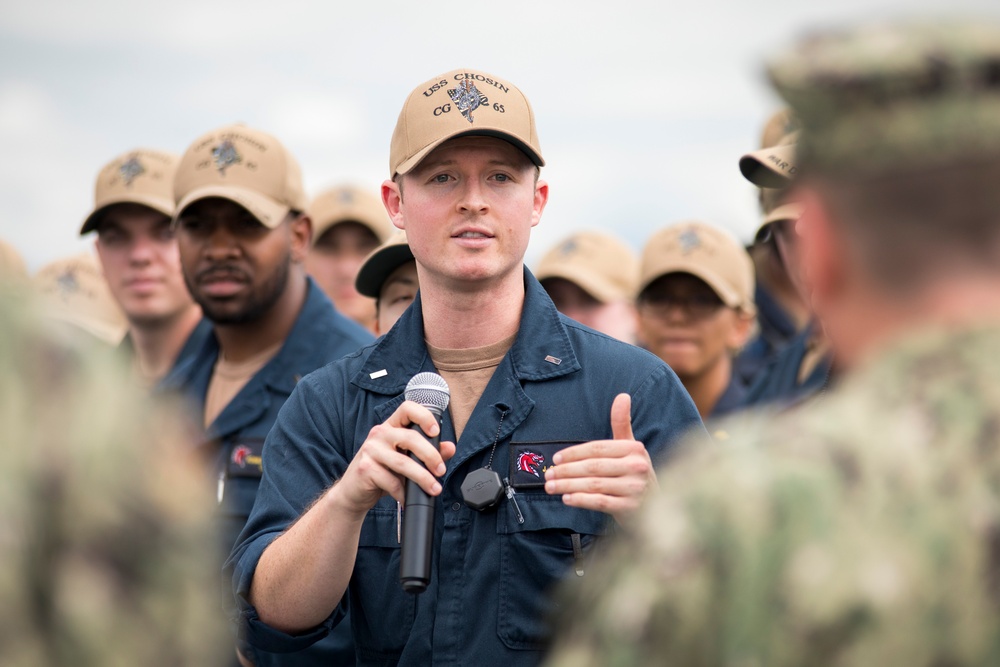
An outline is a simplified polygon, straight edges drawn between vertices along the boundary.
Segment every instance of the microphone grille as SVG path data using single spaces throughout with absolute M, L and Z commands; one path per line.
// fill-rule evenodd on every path
M 448 406 L 450 398 L 450 390 L 444 378 L 434 372 L 422 372 L 412 377 L 407 384 L 404 394 L 406 400 L 409 400 L 424 406 L 433 411 L 443 413 Z

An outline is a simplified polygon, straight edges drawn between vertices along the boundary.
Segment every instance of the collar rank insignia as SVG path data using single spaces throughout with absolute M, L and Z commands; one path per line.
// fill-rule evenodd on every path
M 479 91 L 471 80 L 467 79 L 463 79 L 456 89 L 447 89 L 447 93 L 456 107 L 471 124 L 474 120 L 472 113 L 474 111 L 482 105 L 486 103 L 487 98 Z
M 237 151 L 232 142 L 228 138 L 220 144 L 212 149 L 212 155 L 218 170 L 221 175 L 225 175 L 225 170 L 231 166 L 242 162 L 242 157 Z
M 119 166 L 119 171 L 120 175 L 126 187 L 129 187 L 135 178 L 146 172 L 146 170 L 139 161 L 137 156 L 132 156 Z
M 701 241 L 697 232 L 693 229 L 688 229 L 680 234 L 679 239 L 681 246 L 682 253 L 687 254 L 700 247 L 701 245 Z

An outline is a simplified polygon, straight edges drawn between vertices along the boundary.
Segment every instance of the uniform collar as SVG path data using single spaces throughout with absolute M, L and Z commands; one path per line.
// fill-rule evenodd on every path
M 560 315 L 544 290 L 528 269 L 524 267 L 525 298 L 517 336 L 508 354 L 515 377 L 521 380 L 541 381 L 565 375 L 580 370 L 580 365 Z M 433 369 L 425 344 L 420 291 L 414 301 L 397 322 L 376 344 L 362 368 L 352 379 L 352 383 L 363 389 L 385 395 L 397 395 L 403 392 L 408 381 L 419 372 Z
M 274 357 L 254 376 L 253 380 L 259 380 L 280 391 L 290 393 L 300 378 L 297 360 L 314 357 L 319 341 L 329 334 L 329 319 L 337 315 L 332 303 L 311 277 L 307 277 L 307 289 L 306 298 L 302 308 L 282 346 Z

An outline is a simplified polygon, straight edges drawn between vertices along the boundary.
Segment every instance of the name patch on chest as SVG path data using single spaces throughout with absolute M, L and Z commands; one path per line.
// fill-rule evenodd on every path
M 584 441 L 549 441 L 551 442 L 511 443 L 511 455 L 509 469 L 509 477 L 511 484 L 515 489 L 540 488 L 544 486 L 545 480 L 545 471 L 554 466 L 552 458 L 558 451 L 580 443 Z

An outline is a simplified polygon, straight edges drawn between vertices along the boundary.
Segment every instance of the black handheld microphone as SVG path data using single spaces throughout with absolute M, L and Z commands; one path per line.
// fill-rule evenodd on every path
M 434 532 L 435 498 L 426 494 L 417 483 L 407 479 L 405 486 L 405 501 L 402 531 L 400 569 L 400 581 L 404 590 L 414 594 L 422 593 L 429 583 L 431 567 L 431 550 Z M 432 412 L 440 425 L 441 418 L 448 405 L 450 397 L 449 387 L 443 378 L 435 373 L 424 372 L 416 375 L 408 382 L 404 394 L 406 399 L 422 405 Z M 440 437 L 428 438 L 417 424 L 410 427 L 421 433 L 435 448 L 439 448 Z M 411 453 L 411 458 L 420 461 Z

